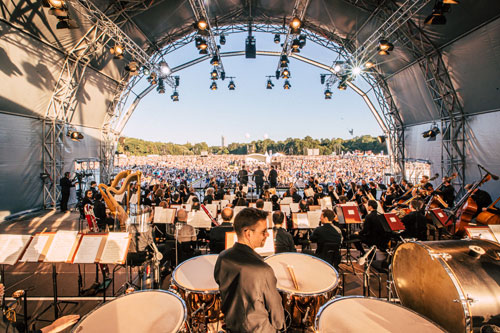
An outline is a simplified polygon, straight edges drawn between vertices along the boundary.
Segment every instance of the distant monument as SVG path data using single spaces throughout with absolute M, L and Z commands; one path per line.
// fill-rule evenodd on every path
M 226 140 L 224 136 L 221 136 L 221 147 L 227 147 Z

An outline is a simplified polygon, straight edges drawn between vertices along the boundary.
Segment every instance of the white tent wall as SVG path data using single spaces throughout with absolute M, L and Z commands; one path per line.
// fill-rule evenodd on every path
M 471 183 L 482 179 L 477 165 L 480 164 L 494 174 L 500 175 L 500 132 L 498 129 L 500 122 L 500 113 L 496 112 L 494 113 L 481 114 L 468 117 L 468 122 L 466 146 L 466 183 Z M 438 173 L 441 175 L 441 133 L 437 136 L 436 141 L 427 141 L 427 139 L 422 137 L 422 133 L 431 128 L 432 122 L 424 124 L 410 126 L 405 129 L 406 158 L 413 159 L 427 160 L 431 162 L 431 174 Z M 482 188 L 491 194 L 493 201 L 500 195 L 500 181 L 492 180 L 484 184 Z M 433 183 L 440 184 L 439 179 Z
M 5 217 L 12 214 L 42 206 L 43 202 L 42 191 L 43 184 L 39 174 L 42 172 L 42 121 L 28 117 L 11 115 L 5 114 L 0 112 L 0 221 Z

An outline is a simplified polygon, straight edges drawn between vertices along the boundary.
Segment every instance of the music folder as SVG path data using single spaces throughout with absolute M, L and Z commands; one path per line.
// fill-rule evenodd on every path
M 164 223 L 170 224 L 174 223 L 176 213 L 176 209 L 174 208 L 169 208 L 155 207 L 154 214 L 154 223 L 159 223 L 157 224 Z
M 360 216 L 359 209 L 357 205 L 343 204 L 341 205 L 337 205 L 337 213 L 340 225 L 341 224 L 355 224 L 362 223 L 361 217 Z
M 398 216 L 393 213 L 385 213 L 384 215 L 383 213 L 383 217 L 388 226 L 390 230 L 391 231 L 395 232 L 405 230 L 405 226 L 404 225 L 401 221 Z
M 499 242 L 498 241 L 494 234 L 490 229 L 488 226 L 467 226 L 465 228 L 467 235 L 471 238 L 487 240 L 495 242 Z
M 429 211 L 429 213 L 434 224 L 439 228 L 446 226 L 446 227 L 452 224 L 452 219 L 448 219 L 448 217 L 441 208 L 434 208 Z M 449 220 L 448 221 L 448 222 L 445 221 Z
M 292 213 L 292 216 L 293 228 L 298 229 L 307 229 L 311 228 L 310 222 L 308 217 L 308 213 L 303 212 L 305 213 Z
M 266 239 L 264 246 L 259 248 L 255 248 L 255 252 L 256 252 L 262 256 L 267 256 L 271 255 L 275 253 L 274 234 L 273 229 L 268 229 L 269 236 Z M 225 249 L 228 249 L 232 247 L 237 241 L 237 237 L 236 232 L 232 231 L 230 232 L 226 232 L 225 237 Z

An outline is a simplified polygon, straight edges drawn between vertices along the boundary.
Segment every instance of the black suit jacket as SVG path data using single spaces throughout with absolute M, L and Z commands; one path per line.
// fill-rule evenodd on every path
M 376 245 L 380 249 L 386 249 L 389 238 L 383 226 L 382 216 L 375 211 L 371 211 L 370 213 L 366 215 L 364 223 L 363 228 L 359 233 L 362 238 L 363 242 L 369 245 Z
M 295 249 L 294 243 L 293 236 L 284 229 L 282 228 L 273 228 L 274 234 L 275 247 L 276 253 L 287 252 L 296 252 L 296 247 Z
M 226 232 L 234 231 L 233 225 L 229 222 L 223 222 L 221 225 L 211 229 L 209 234 L 210 244 L 209 242 L 210 253 L 219 253 L 225 249 L 225 236 Z

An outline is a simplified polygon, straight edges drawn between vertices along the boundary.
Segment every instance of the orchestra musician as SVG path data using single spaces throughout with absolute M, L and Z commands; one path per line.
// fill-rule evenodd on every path
M 422 210 L 424 206 L 424 202 L 420 199 L 416 198 L 410 202 L 410 213 L 404 216 L 401 220 L 405 227 L 405 231 L 403 232 L 402 236 L 406 238 L 416 238 L 417 240 L 426 241 L 427 239 L 427 219 L 423 213 Z
M 232 208 L 226 207 L 221 212 L 221 216 L 223 221 L 220 225 L 215 227 L 211 229 L 209 234 L 210 244 L 209 242 L 210 253 L 214 254 L 218 254 L 225 249 L 225 236 L 227 232 L 233 231 L 233 226 L 232 221 L 234 212 Z
M 383 250 L 387 249 L 389 238 L 383 226 L 381 219 L 381 215 L 377 211 L 377 202 L 373 200 L 369 200 L 367 204 L 367 208 L 368 214 L 366 215 L 362 230 L 356 233 L 361 237 L 361 242 L 369 246 L 375 245 L 379 250 Z M 360 252 L 362 256 L 365 252 L 360 243 L 356 242 L 355 245 Z
M 455 198 L 454 188 L 451 184 L 451 178 L 449 177 L 443 177 L 442 182 L 443 182 L 442 186 L 438 189 L 435 190 L 435 193 L 441 196 L 448 206 L 449 207 L 453 207 Z
M 472 217 L 473 218 L 477 217 L 480 213 L 484 210 L 493 202 L 491 197 L 488 192 L 485 191 L 480 189 L 481 188 L 476 188 L 472 194 L 471 197 L 475 202 L 477 206 L 477 209 L 475 213 Z M 469 191 L 471 189 L 472 185 L 473 184 L 467 184 L 464 188 Z
M 332 264 L 337 270 L 341 259 L 340 247 L 343 239 L 342 232 L 336 220 L 336 215 L 334 211 L 329 209 L 324 209 L 320 217 L 321 225 L 314 230 L 310 238 L 311 242 L 317 243 L 316 255 L 320 258 Z
M 278 175 L 277 171 L 274 166 L 275 165 L 271 165 L 271 168 L 268 175 L 269 184 L 271 188 L 275 188 L 277 187 L 277 183 Z
M 221 299 L 221 307 L 228 332 L 254 332 L 259 333 L 276 332 L 285 328 L 285 319 L 281 296 L 276 289 L 277 281 L 273 269 L 253 249 L 263 246 L 266 239 L 269 235 L 267 231 L 267 212 L 253 208 L 244 208 L 235 217 L 234 226 L 237 236 L 237 241 L 232 248 L 225 250 L 218 256 L 214 270 L 214 278 L 219 287 Z
M 297 252 L 295 247 L 293 238 L 291 234 L 286 231 L 283 227 L 284 217 L 284 213 L 280 211 L 275 211 L 272 216 L 273 222 L 273 226 L 274 224 L 273 230 L 275 249 L 275 253 L 290 252 Z
M 260 165 L 259 167 L 258 165 L 257 170 L 254 171 L 253 176 L 256 186 L 256 194 L 260 194 L 262 191 L 264 182 L 264 178 L 265 176 L 263 170 L 262 172 Z
M 97 220 L 94 211 L 93 193 L 90 189 L 85 191 L 85 196 L 82 202 L 83 209 L 84 215 L 88 223 L 90 231 L 94 232 L 98 232 L 99 230 L 97 223 Z

